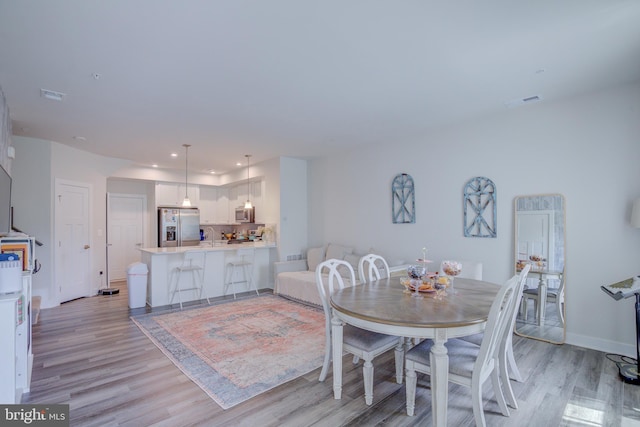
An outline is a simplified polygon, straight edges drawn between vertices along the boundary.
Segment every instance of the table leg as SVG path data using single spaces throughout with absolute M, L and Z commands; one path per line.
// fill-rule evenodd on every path
M 538 296 L 539 299 L 538 304 L 538 311 L 537 316 L 538 322 L 538 326 L 543 326 L 545 321 L 546 310 L 547 298 L 547 281 L 541 276 L 539 281 Z
M 342 364 L 343 342 L 343 322 L 337 317 L 333 314 L 331 322 L 332 326 L 332 348 L 333 370 L 333 379 L 334 399 L 341 399 L 342 383 Z
M 444 344 L 447 340 L 447 334 L 445 329 L 437 329 L 430 355 L 431 375 L 432 401 L 433 427 L 443 427 L 447 425 L 448 386 L 449 363 L 447 349 Z

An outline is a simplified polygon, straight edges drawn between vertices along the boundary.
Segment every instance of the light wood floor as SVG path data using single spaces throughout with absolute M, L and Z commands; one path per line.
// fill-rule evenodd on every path
M 430 391 L 427 377 L 419 376 L 415 418 L 405 415 L 405 387 L 394 382 L 393 352 L 375 359 L 374 403 L 371 407 L 364 404 L 361 365 L 355 367 L 345 355 L 343 399 L 333 400 L 331 374 L 325 382 L 318 382 L 319 369 L 228 410 L 224 411 L 174 366 L 129 319 L 130 314 L 143 312 L 149 309 L 129 310 L 125 283 L 116 285 L 121 293 L 113 296 L 98 296 L 73 301 L 55 308 L 42 310 L 39 322 L 33 329 L 33 350 L 35 355 L 31 392 L 23 397 L 23 403 L 46 404 L 70 404 L 71 426 L 191 426 L 427 426 L 431 426 Z M 489 383 L 485 389 L 485 412 L 488 426 L 640 426 L 640 386 L 628 385 L 619 380 L 616 367 L 603 353 L 567 345 L 558 346 L 515 336 L 514 342 L 515 353 L 526 383 L 513 383 L 520 407 L 508 417 L 500 416 Z M 461 386 L 449 385 L 449 426 L 471 426 L 473 422 L 469 390 Z

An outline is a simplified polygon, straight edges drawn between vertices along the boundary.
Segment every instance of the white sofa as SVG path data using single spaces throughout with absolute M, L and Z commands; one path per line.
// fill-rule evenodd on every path
M 275 278 L 274 293 L 280 295 L 300 301 L 313 304 L 318 306 L 322 306 L 315 279 L 315 272 L 317 265 L 328 259 L 337 259 L 344 260 L 350 263 L 355 272 L 356 280 L 358 276 L 357 268 L 361 255 L 353 254 L 354 248 L 335 244 L 330 244 L 325 247 L 310 248 L 307 252 L 307 258 L 293 261 L 283 261 L 274 263 Z
M 275 278 L 274 293 L 283 296 L 306 303 L 322 306 L 315 279 L 315 271 L 318 264 L 329 259 L 340 259 L 348 262 L 354 269 L 356 279 L 358 283 L 358 266 L 360 259 L 363 255 L 355 254 L 354 248 L 335 244 L 329 244 L 326 246 L 308 249 L 306 259 L 278 262 L 274 263 Z M 406 265 L 390 267 L 388 272 L 381 271 L 381 277 L 385 277 L 406 271 Z M 348 276 L 343 273 L 344 278 Z M 349 284 L 347 279 L 345 284 Z

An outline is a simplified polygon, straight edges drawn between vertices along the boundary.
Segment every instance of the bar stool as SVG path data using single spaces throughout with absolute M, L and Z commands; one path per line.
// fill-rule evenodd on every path
M 231 286 L 235 300 L 236 297 L 236 292 L 235 285 L 241 283 L 247 283 L 247 290 L 250 291 L 253 284 L 253 270 L 254 248 L 242 248 L 237 250 L 235 257 L 227 261 L 226 266 L 226 276 L 224 294 L 227 295 L 228 288 Z M 254 289 L 257 295 L 260 295 L 255 285 Z M 237 277 L 242 272 L 242 281 Z
M 173 289 L 170 301 L 171 305 L 177 293 L 181 310 L 183 307 L 181 293 L 186 291 L 199 290 L 199 300 L 204 295 L 210 305 L 209 298 L 204 291 L 204 281 L 206 252 L 197 250 L 186 250 L 183 254 L 183 259 L 181 265 L 173 269 L 172 276 Z M 184 287 L 182 279 L 182 273 L 191 273 L 191 287 Z

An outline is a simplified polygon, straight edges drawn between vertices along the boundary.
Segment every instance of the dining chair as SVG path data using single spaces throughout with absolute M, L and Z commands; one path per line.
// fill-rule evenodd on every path
M 556 288 L 547 288 L 547 302 L 554 303 L 556 307 L 562 327 L 565 323 L 564 314 L 564 294 L 565 276 L 564 271 L 560 275 L 560 285 Z M 532 289 L 525 289 L 523 293 L 522 305 L 523 315 L 526 320 L 528 313 L 528 301 L 533 299 L 534 312 L 537 317 L 539 300 L 539 291 L 537 287 Z
M 510 326 L 507 328 L 500 351 L 500 376 L 507 389 L 507 397 L 508 405 L 515 409 L 518 407 L 509 379 L 513 379 L 518 382 L 524 382 L 523 378 L 513 353 L 513 331 L 515 327 L 518 314 L 518 308 L 523 295 L 524 286 L 527 282 L 527 275 L 532 266 L 528 264 L 525 268 L 520 271 L 518 288 L 511 316 Z M 460 338 L 465 341 L 471 342 L 480 347 L 484 333 L 480 333 Z
M 343 349 L 347 352 L 364 360 L 363 369 L 363 375 L 365 394 L 365 401 L 367 405 L 371 405 L 373 400 L 373 377 L 374 371 L 372 360 L 379 355 L 395 348 L 396 380 L 398 384 L 402 383 L 403 366 L 404 356 L 403 342 L 397 337 L 365 330 L 345 323 L 343 330 Z M 325 335 L 326 341 L 324 362 L 318 381 L 325 381 L 331 360 L 332 351 L 331 324 L 332 313 L 329 302 L 329 298 L 334 291 L 345 288 L 345 278 L 340 274 L 346 272 L 350 287 L 356 283 L 355 274 L 351 265 L 346 261 L 334 259 L 329 259 L 319 264 L 316 268 L 316 281 L 325 315 Z
M 375 254 L 368 254 L 361 257 L 358 264 L 358 271 L 360 282 L 363 283 L 381 279 L 382 278 L 390 277 L 391 271 L 387 262 L 382 256 Z M 403 336 L 402 340 L 403 346 L 411 342 L 411 340 Z M 358 363 L 358 357 L 354 355 L 354 363 Z M 397 383 L 401 383 L 401 376 Z M 420 340 L 416 338 L 416 344 Z M 385 273 L 381 273 L 381 268 Z M 403 369 L 400 369 L 401 374 Z
M 381 278 L 389 277 L 389 266 L 385 259 L 382 256 L 374 254 L 368 254 L 361 257 L 358 264 L 358 271 L 360 282 L 362 283 L 375 280 L 379 280 Z M 380 271 L 384 269 L 384 274 Z
M 446 342 L 449 358 L 449 381 L 461 385 L 471 388 L 473 412 L 475 421 L 477 426 L 486 426 L 482 402 L 482 385 L 490 378 L 496 399 L 503 415 L 509 416 L 509 412 L 500 383 L 499 360 L 498 353 L 500 349 L 501 339 L 509 324 L 511 311 L 515 306 L 515 301 L 520 280 L 518 276 L 514 276 L 501 287 L 492 304 L 489 313 L 481 346 L 459 339 L 452 339 Z M 414 416 L 417 379 L 416 371 L 431 375 L 430 354 L 433 340 L 426 340 L 407 351 L 405 359 L 406 367 L 406 406 L 408 415 Z

